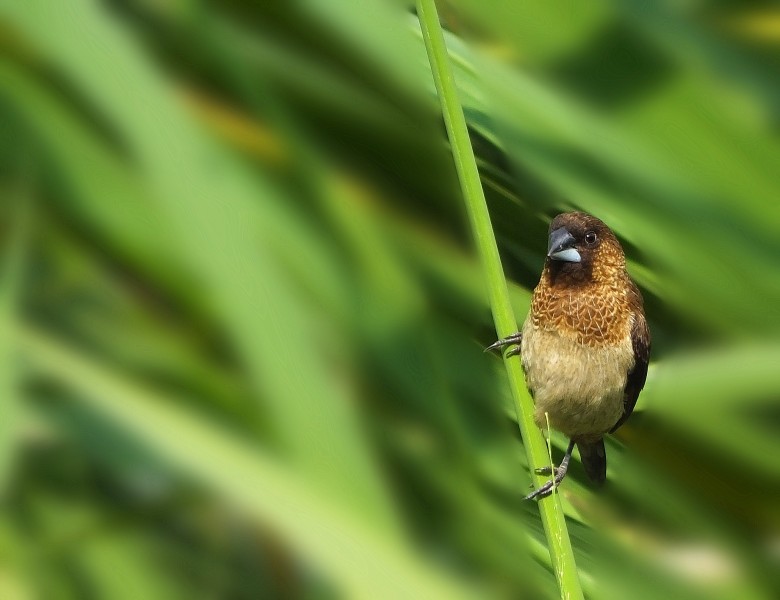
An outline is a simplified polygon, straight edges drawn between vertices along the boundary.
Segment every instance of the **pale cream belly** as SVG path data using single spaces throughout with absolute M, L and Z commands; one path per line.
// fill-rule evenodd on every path
M 521 353 L 527 384 L 533 395 L 535 404 L 535 422 L 540 427 L 547 428 L 546 412 L 552 427 L 570 437 L 583 440 L 597 439 L 613 427 L 623 412 L 623 393 L 628 372 L 634 363 L 633 350 L 628 336 L 620 344 L 591 347 L 577 343 L 576 334 L 564 335 L 534 327 L 529 318 L 524 326 Z

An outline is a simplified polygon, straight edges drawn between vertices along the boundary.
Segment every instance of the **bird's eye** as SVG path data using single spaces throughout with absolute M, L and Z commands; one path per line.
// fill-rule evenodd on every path
M 595 244 L 598 238 L 596 233 L 592 231 L 585 233 L 585 240 L 588 245 L 592 245 Z

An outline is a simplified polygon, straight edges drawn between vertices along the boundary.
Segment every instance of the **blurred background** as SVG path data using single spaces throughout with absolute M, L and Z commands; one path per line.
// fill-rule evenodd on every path
M 500 359 L 481 350 L 496 338 L 413 8 L 408 1 L 17 0 L 0 6 L 0 594 L 3 599 L 557 598 L 536 504 L 520 501 L 531 483 Z M 780 9 L 765 1 L 563 1 L 440 0 L 440 10 L 519 322 L 523 320 L 542 265 L 549 220 L 572 207 L 593 212 L 618 232 L 645 298 L 654 343 L 650 375 L 634 416 L 608 443 L 609 481 L 603 490 L 589 488 L 578 460 L 560 492 L 587 598 L 765 599 L 778 597 L 780 561 Z M 559 458 L 566 441 L 553 434 L 553 453 Z

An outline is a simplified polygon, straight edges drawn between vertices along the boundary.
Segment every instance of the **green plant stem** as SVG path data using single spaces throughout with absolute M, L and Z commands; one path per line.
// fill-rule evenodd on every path
M 423 36 L 444 118 L 471 226 L 488 286 L 489 299 L 497 332 L 502 338 L 518 330 L 511 306 L 507 287 L 481 183 L 462 108 L 459 101 L 434 0 L 417 0 L 418 13 Z M 557 494 L 538 502 L 553 569 L 557 579 L 562 598 L 583 598 L 577 570 L 561 506 Z M 526 389 L 519 358 L 505 359 L 510 386 L 529 464 L 533 468 L 547 464 L 548 451 L 540 431 L 533 422 L 533 403 Z M 532 472 L 532 479 L 538 486 L 546 480 Z

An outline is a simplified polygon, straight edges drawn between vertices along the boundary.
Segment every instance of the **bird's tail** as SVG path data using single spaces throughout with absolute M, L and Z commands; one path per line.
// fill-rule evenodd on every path
M 578 442 L 577 444 L 582 464 L 589 479 L 598 485 L 602 485 L 606 479 L 606 453 L 603 439 L 599 439 L 597 442 L 591 443 Z

